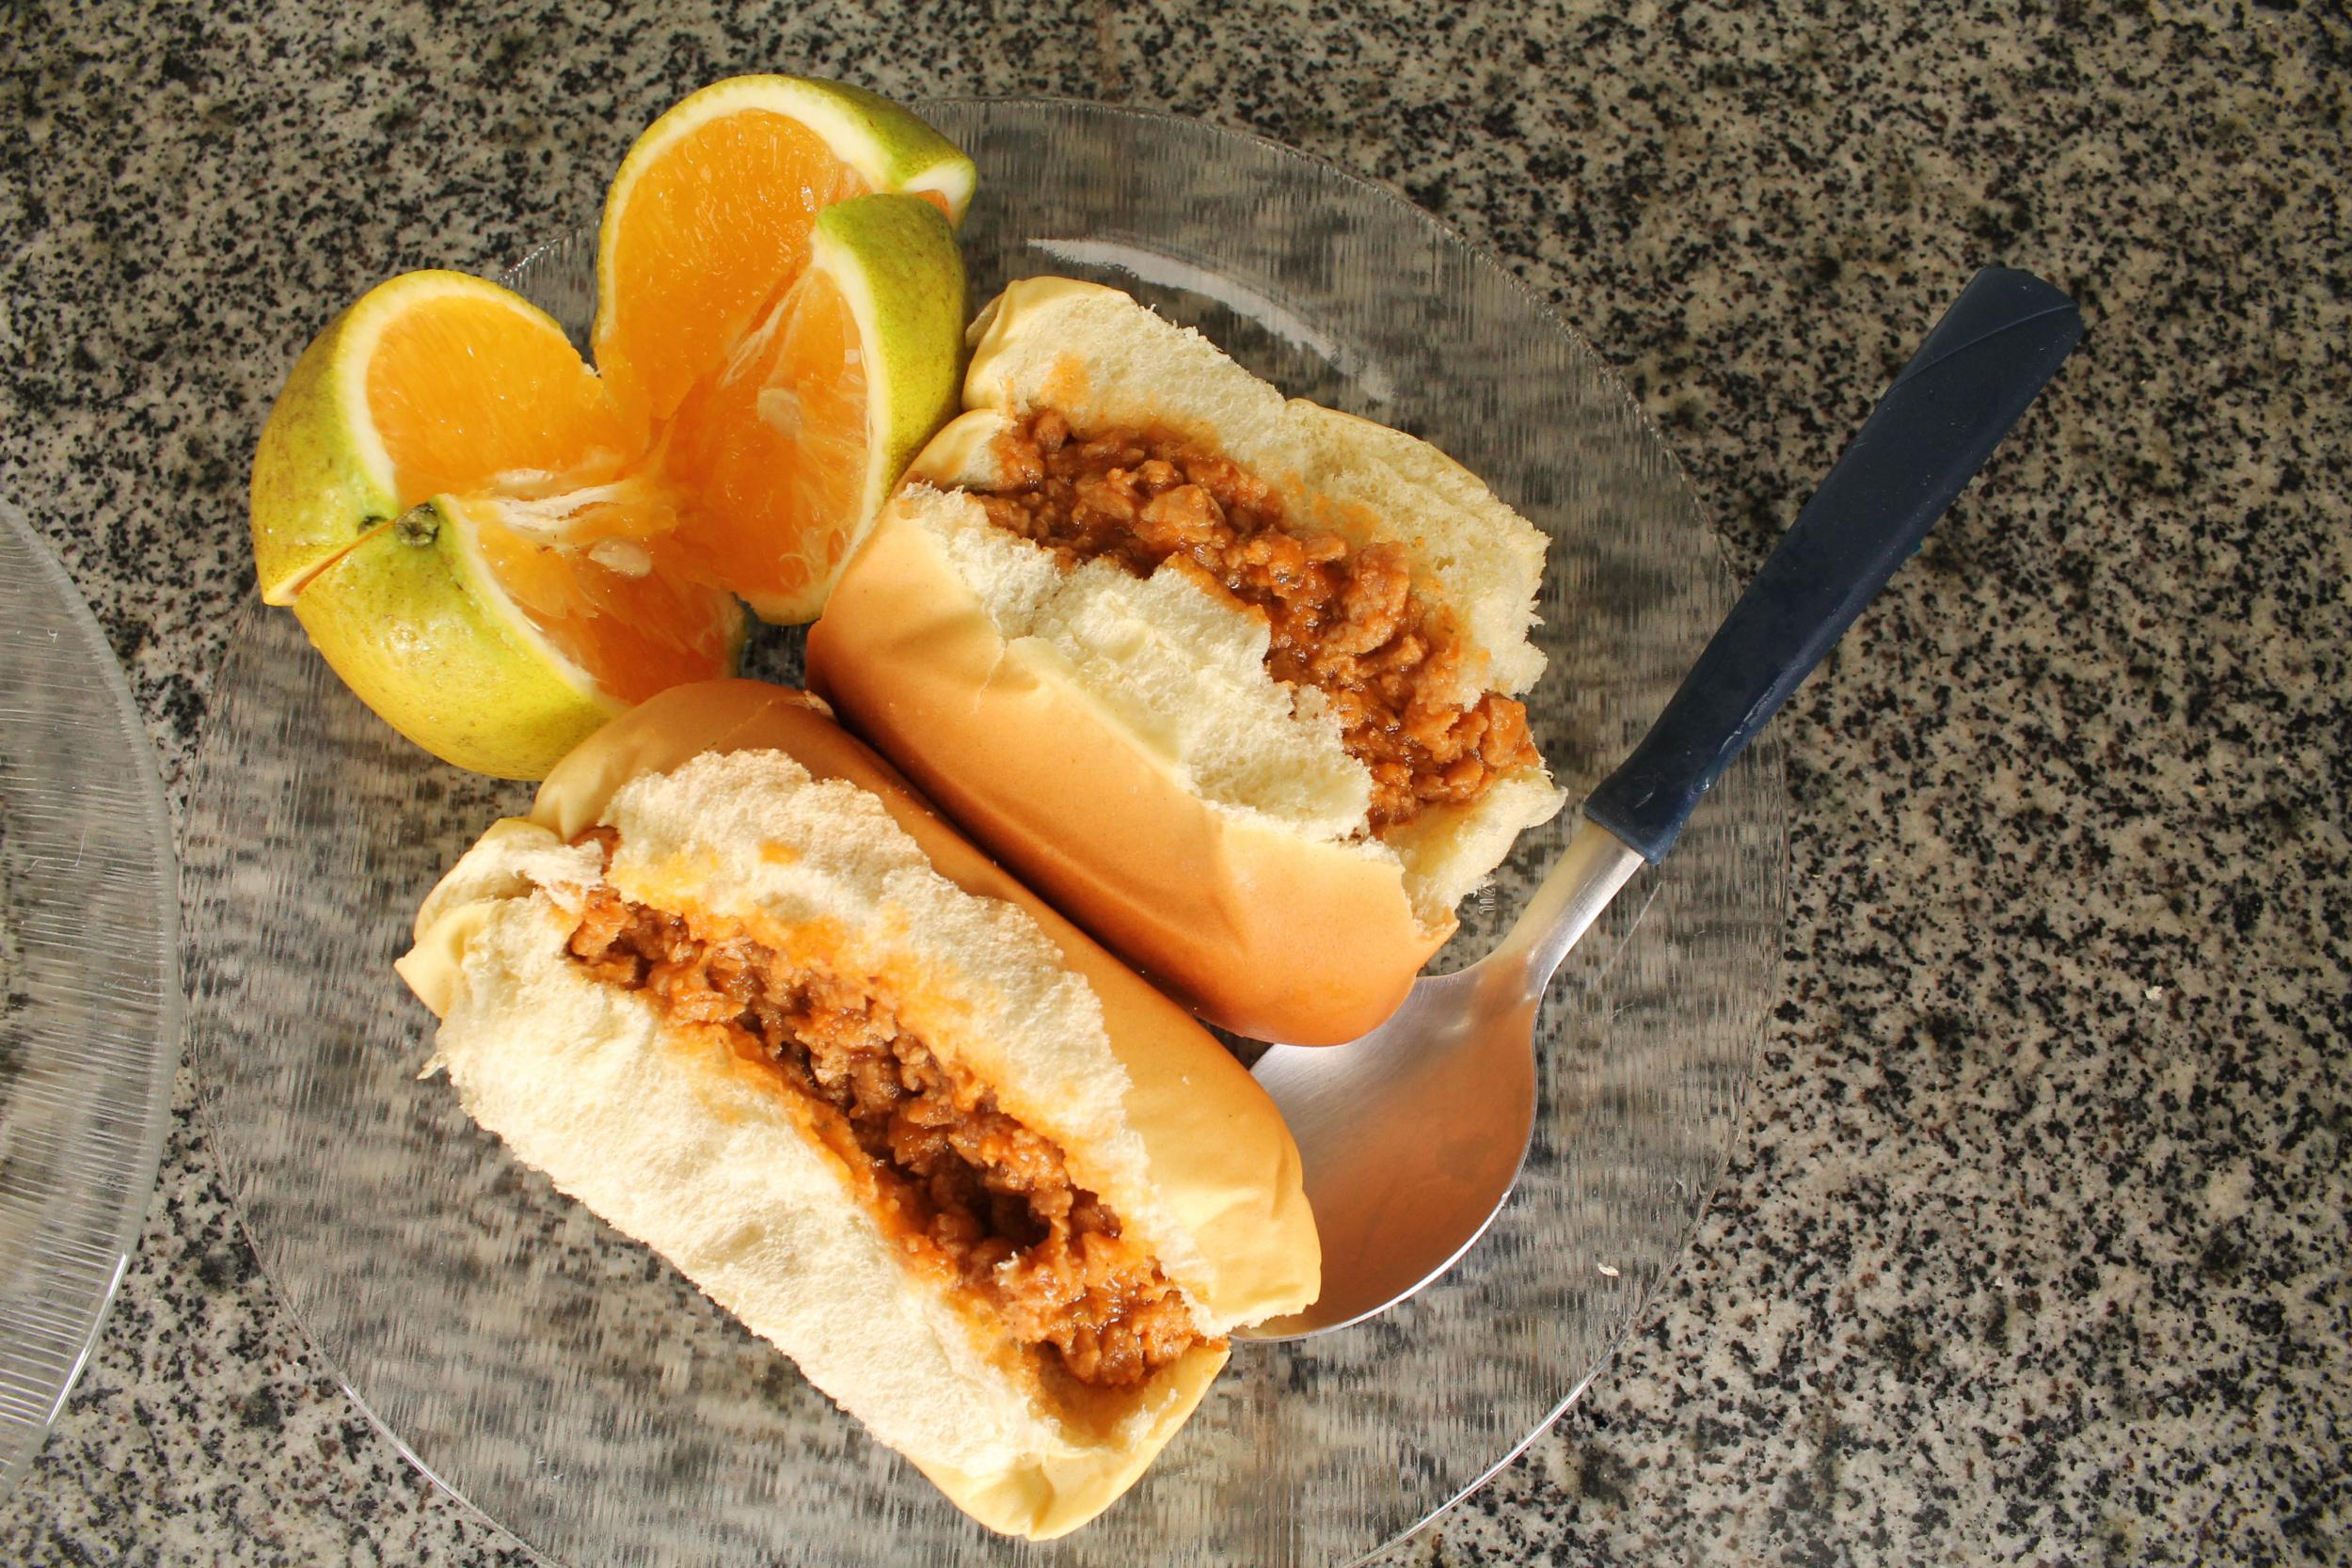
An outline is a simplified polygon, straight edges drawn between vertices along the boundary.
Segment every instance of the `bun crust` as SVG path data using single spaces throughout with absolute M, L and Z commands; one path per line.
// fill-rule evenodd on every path
M 1432 928 L 1416 917 L 1400 863 L 1210 807 L 1116 715 L 1093 701 L 1054 650 L 1029 639 L 1008 642 L 930 532 L 888 513 L 836 587 L 809 643 L 810 679 L 977 840 L 995 848 L 1032 883 L 1194 1012 L 1247 1036 L 1307 1045 L 1345 1042 L 1375 1027 L 1400 1005 L 1417 972 L 1454 929 L 1451 918 Z
M 1565 800 L 1539 765 L 1504 775 L 1470 806 L 1430 808 L 1380 841 L 1367 836 L 1370 774 L 1342 748 L 1337 726 L 1265 673 L 1263 618 L 1181 582 L 1168 567 L 1139 580 L 1093 565 L 1059 574 L 1044 550 L 993 529 L 977 501 L 956 487 L 993 480 L 996 438 L 1020 414 L 1051 405 L 1082 428 L 1159 424 L 1204 437 L 1292 499 L 1295 514 L 1358 542 L 1395 541 L 1412 552 L 1415 590 L 1462 627 L 1470 652 L 1460 699 L 1522 690 L 1541 673 L 1542 656 L 1527 640 L 1544 552 L 1542 535 L 1437 449 L 1396 432 L 1278 394 L 1192 331 L 1168 324 L 1116 291 L 1051 277 L 1015 282 L 977 320 L 963 414 L 932 439 L 844 572 L 808 641 L 809 682 L 983 844 L 1184 1005 L 1215 1023 L 1256 1037 L 1309 1046 L 1350 1041 L 1386 1020 L 1455 926 L 1454 906 L 1502 861 L 1519 831 L 1550 817 Z
M 1045 1381 L 902 1262 L 882 1227 L 851 1196 L 848 1167 L 811 1135 L 796 1095 L 691 1030 L 667 1024 L 643 995 L 595 981 L 564 957 L 566 889 L 606 874 L 624 894 L 665 909 L 784 909 L 819 890 L 818 924 L 883 934 L 871 961 L 888 973 L 899 932 L 932 979 L 932 1000 L 902 995 L 903 1016 L 977 1017 L 965 1040 L 926 1033 L 941 1058 L 984 1059 L 1004 1107 L 1062 1144 L 1072 1165 L 1152 1247 L 1208 1336 L 1306 1305 L 1319 1289 L 1319 1252 L 1290 1136 L 1256 1083 L 1192 1021 L 958 837 L 890 769 L 801 692 L 732 680 L 665 692 L 598 733 L 549 774 L 530 817 L 496 823 L 424 902 L 402 974 L 445 1022 L 436 1050 L 475 1118 L 618 1228 L 660 1251 L 723 1307 L 795 1357 L 807 1376 L 990 1528 L 1042 1540 L 1078 1527 L 1118 1497 L 1196 1408 L 1228 1353 L 1207 1339 L 1130 1389 Z M 608 820 L 625 825 L 608 873 L 574 834 Z

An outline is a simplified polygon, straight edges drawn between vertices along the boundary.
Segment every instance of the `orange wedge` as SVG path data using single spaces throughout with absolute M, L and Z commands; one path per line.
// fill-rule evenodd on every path
M 622 404 L 658 423 L 670 420 L 695 383 L 720 371 L 736 346 L 770 315 L 806 262 L 816 214 L 835 201 L 869 192 L 910 192 L 933 202 L 951 224 L 960 223 L 974 189 L 973 163 L 915 116 L 887 100 L 838 82 L 754 74 L 723 81 L 693 93 L 662 115 L 634 144 L 608 192 L 599 236 L 595 357 Z
M 395 727 L 449 762 L 501 776 L 534 776 L 614 712 L 668 686 L 732 672 L 743 622 L 734 598 L 662 562 L 647 544 L 675 527 L 675 505 L 665 483 L 634 467 L 643 435 L 581 363 L 555 322 L 504 289 L 460 274 L 423 271 L 380 285 L 339 317 L 306 351 L 280 395 L 257 451 L 251 499 L 257 570 L 266 602 L 290 605 L 338 674 Z
M 661 467 L 679 494 L 683 519 L 673 540 L 683 569 L 703 580 L 725 583 L 770 621 L 793 624 L 815 619 L 841 567 L 916 451 L 957 409 L 964 279 L 953 235 L 934 207 L 914 197 L 881 195 L 848 199 L 822 212 L 812 229 L 807 269 L 718 371 L 691 388 L 668 429 Z

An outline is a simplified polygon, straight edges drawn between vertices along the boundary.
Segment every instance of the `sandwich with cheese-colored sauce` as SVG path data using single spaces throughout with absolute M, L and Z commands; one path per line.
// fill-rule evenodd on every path
M 985 1526 L 1041 1540 L 1082 1525 L 1129 1487 L 1208 1391 L 1235 1328 L 1308 1305 L 1318 1291 L 1319 1252 L 1294 1146 L 1270 1101 L 1203 1029 L 957 836 L 893 772 L 802 692 L 739 680 L 675 688 L 587 740 L 548 776 L 529 816 L 495 823 L 425 899 L 401 974 L 441 1020 L 433 1054 L 473 1118 L 555 1185 L 665 1258 Z

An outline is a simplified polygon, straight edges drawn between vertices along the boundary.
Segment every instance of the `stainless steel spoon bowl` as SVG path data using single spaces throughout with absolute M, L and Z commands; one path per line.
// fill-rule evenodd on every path
M 1581 826 L 1511 930 L 1487 957 L 1463 970 L 1417 981 L 1404 1005 L 1379 1029 L 1342 1048 L 1274 1046 L 1252 1070 L 1280 1107 L 1304 1155 L 1308 1191 L 1323 1243 L 1324 1291 L 1307 1312 L 1257 1325 L 1253 1338 L 1284 1338 L 1348 1326 L 1406 1297 L 1448 1270 L 1486 1228 L 1518 1175 L 1532 1131 L 1535 1105 L 1534 1018 L 1547 987 L 1566 954 L 1644 862 L 1641 855 L 1589 820 Z

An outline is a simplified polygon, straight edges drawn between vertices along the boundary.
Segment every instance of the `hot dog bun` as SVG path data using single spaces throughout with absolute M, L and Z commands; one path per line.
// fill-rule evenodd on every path
M 1432 807 L 1376 839 L 1370 830 L 1371 772 L 1345 750 L 1330 713 L 1268 673 L 1266 619 L 1167 564 L 1144 578 L 1094 560 L 1065 571 L 1044 547 L 994 526 L 967 487 L 1001 483 L 1002 437 L 1022 415 L 1051 407 L 1080 431 L 1156 425 L 1203 439 L 1285 496 L 1290 514 L 1360 546 L 1392 540 L 1410 553 L 1413 592 L 1458 628 L 1467 650 L 1446 696 L 1459 705 L 1526 690 L 1544 664 L 1529 639 L 1544 537 L 1438 450 L 1401 433 L 1279 394 L 1192 331 L 1166 322 L 1117 291 L 1057 277 L 1015 282 L 977 321 L 962 414 L 930 442 L 837 585 L 809 641 L 810 683 L 986 847 L 1091 931 L 1211 1022 L 1263 1038 L 1315 1045 L 1355 1038 L 1392 1012 L 1422 965 L 1455 928 L 1454 906 L 1502 861 L 1520 830 L 1549 818 L 1564 801 L 1540 763 L 1513 768 L 1468 805 Z
M 1226 1357 L 1226 1332 L 1312 1301 L 1320 1259 L 1293 1143 L 1263 1092 L 1196 1023 L 955 835 L 891 770 L 798 691 L 733 680 L 672 689 L 606 727 L 550 773 L 529 818 L 496 823 L 425 899 L 401 974 L 442 1020 L 433 1065 L 447 1070 L 470 1115 L 564 1191 L 668 1259 L 723 1307 L 791 1355 L 813 1382 L 990 1528 L 1043 1540 L 1084 1524 L 1129 1486 L 1196 1406 Z M 1051 1348 L 1023 1350 L 965 1289 L 909 1262 L 905 1239 L 877 1216 L 875 1188 L 808 1099 L 707 1025 L 664 1014 L 660 987 L 628 990 L 568 954 L 566 942 L 597 895 L 683 917 L 873 987 L 895 1003 L 898 1030 L 993 1093 L 994 1107 L 1061 1149 L 1072 1184 L 1097 1196 L 1173 1287 L 1200 1340 L 1130 1386 L 1082 1383 Z M 608 867 L 595 840 L 573 841 L 592 828 L 617 834 Z

